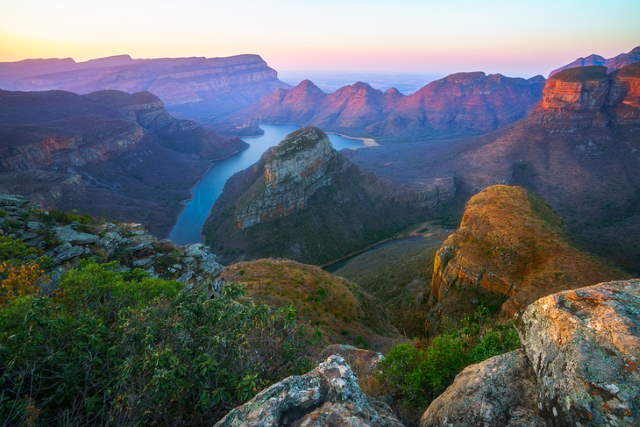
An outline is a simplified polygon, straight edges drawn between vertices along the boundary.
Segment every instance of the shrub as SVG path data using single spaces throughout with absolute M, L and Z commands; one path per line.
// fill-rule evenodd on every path
M 465 319 L 461 328 L 434 337 L 429 344 L 423 347 L 419 342 L 394 346 L 380 364 L 381 369 L 379 379 L 393 396 L 396 403 L 403 407 L 423 409 L 450 385 L 457 374 L 467 365 L 480 362 L 490 357 L 517 349 L 520 345 L 519 338 L 515 329 L 511 324 L 504 325 L 494 324 L 488 308 L 480 307 L 477 312 Z
M 29 258 L 37 254 L 37 250 L 26 245 L 22 240 L 6 236 L 0 235 L 0 261 L 6 261 Z
M 16 297 L 0 310 L 0 365 L 3 369 L 0 379 L 0 418 L 9 424 L 62 424 L 66 425 L 107 424 L 210 424 L 231 408 L 250 398 L 262 387 L 293 373 L 299 373 L 308 368 L 302 355 L 307 342 L 305 330 L 297 324 L 295 311 L 290 308 L 276 310 L 244 300 L 242 288 L 232 285 L 225 287 L 222 298 L 211 299 L 198 289 L 184 290 L 178 282 L 150 278 L 142 271 L 117 272 L 117 265 L 86 262 L 80 268 L 67 272 L 60 281 L 60 290 L 50 297 L 37 295 Z

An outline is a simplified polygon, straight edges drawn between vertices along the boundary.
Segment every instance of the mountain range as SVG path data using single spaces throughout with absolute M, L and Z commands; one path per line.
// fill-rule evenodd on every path
M 149 91 L 160 98 L 171 112 L 182 117 L 200 120 L 206 120 L 221 116 L 242 108 L 277 89 L 290 87 L 277 79 L 277 74 L 259 55 L 240 55 L 229 57 L 212 58 L 198 57 L 176 58 L 134 59 L 126 54 L 81 62 L 77 62 L 70 58 L 60 59 L 31 59 L 15 62 L 0 62 L 0 88 L 8 90 L 37 91 L 57 89 L 83 94 L 103 90 L 119 90 L 129 92 Z
M 640 62 L 640 45 L 628 52 L 620 54 L 610 58 L 605 58 L 596 54 L 592 54 L 586 57 L 581 57 L 570 63 L 556 69 L 551 72 L 550 77 L 563 70 L 571 68 L 586 66 L 605 66 L 610 71 L 614 71 L 635 62 Z
M 506 77 L 499 74 L 486 75 L 482 72 L 452 74 L 440 80 L 433 81 L 411 95 L 404 95 L 394 88 L 382 92 L 362 82 L 343 87 L 330 94 L 325 93 L 308 79 L 291 89 L 279 89 L 233 116 L 228 120 L 243 124 L 254 122 L 277 124 L 315 125 L 325 130 L 360 136 L 374 137 L 382 141 L 401 141 L 456 137 L 486 133 L 517 120 L 524 116 L 540 99 L 544 78 L 539 76 L 528 79 Z

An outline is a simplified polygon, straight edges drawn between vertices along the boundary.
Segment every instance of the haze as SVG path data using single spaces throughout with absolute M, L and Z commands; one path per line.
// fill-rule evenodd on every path
M 482 8 L 474 1 L 377 0 L 271 1 L 224 1 L 182 0 L 178 8 L 175 1 L 156 0 L 95 2 L 75 0 L 48 2 L 33 0 L 3 0 L 0 30 L 0 61 L 10 61 L 33 57 L 72 57 L 79 60 L 124 53 L 137 57 L 222 56 L 244 53 L 258 53 L 278 70 L 296 70 L 355 71 L 444 74 L 464 70 L 479 70 L 517 75 L 545 74 L 555 66 L 592 51 L 606 56 L 629 50 L 638 43 L 640 16 L 640 2 L 633 0 L 580 0 L 521 2 L 497 0 L 483 2 Z

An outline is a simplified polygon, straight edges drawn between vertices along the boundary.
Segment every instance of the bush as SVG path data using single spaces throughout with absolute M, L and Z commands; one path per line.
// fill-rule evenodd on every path
M 198 289 L 184 290 L 178 282 L 149 278 L 143 271 L 119 272 L 116 265 L 87 262 L 78 269 L 67 272 L 61 279 L 60 290 L 50 297 L 35 295 L 17 297 L 0 310 L 0 364 L 3 368 L 0 380 L 0 418 L 9 424 L 126 424 L 211 424 L 231 408 L 250 398 L 261 388 L 292 373 L 299 373 L 308 368 L 302 355 L 306 344 L 304 329 L 297 324 L 295 311 L 289 308 L 276 310 L 244 300 L 242 288 L 233 285 L 225 288 L 221 298 L 211 299 Z
M 436 336 L 426 347 L 421 347 L 420 342 L 409 344 L 401 344 L 393 347 L 380 364 L 381 368 L 379 378 L 387 392 L 391 393 L 396 403 L 403 407 L 423 409 L 449 386 L 457 374 L 465 367 L 471 364 L 480 362 L 490 357 L 517 349 L 520 345 L 519 338 L 512 324 L 503 325 L 495 324 L 486 307 L 480 307 L 477 312 L 465 319 L 462 328 Z

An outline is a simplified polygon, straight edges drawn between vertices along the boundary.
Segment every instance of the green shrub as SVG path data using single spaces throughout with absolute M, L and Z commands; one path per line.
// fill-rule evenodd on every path
M 37 250 L 26 245 L 22 240 L 6 236 L 0 235 L 0 261 L 8 261 L 12 260 L 29 258 L 37 254 Z
M 42 296 L 18 297 L 0 311 L 0 364 L 3 368 L 0 378 L 0 418 L 9 424 L 71 425 L 104 424 L 130 425 L 159 424 L 211 424 L 231 408 L 250 398 L 261 388 L 290 374 L 302 372 L 308 368 L 303 352 L 307 344 L 305 330 L 297 324 L 295 310 L 288 308 L 277 310 L 245 300 L 240 286 L 230 285 L 225 287 L 222 298 L 211 299 L 198 289 L 184 290 L 178 282 L 149 278 L 143 271 L 118 272 L 115 265 L 87 262 L 78 269 L 67 272 L 60 281 L 60 289 L 52 297 Z
M 485 307 L 480 307 L 476 313 L 464 319 L 462 328 L 436 336 L 431 341 L 428 346 L 421 348 L 420 343 L 395 345 L 380 364 L 381 368 L 379 378 L 386 390 L 392 394 L 396 403 L 403 407 L 423 409 L 449 386 L 455 377 L 462 369 L 470 364 L 477 363 L 494 356 L 517 349 L 520 345 L 519 338 L 512 324 L 503 325 L 495 324 L 489 310 Z

